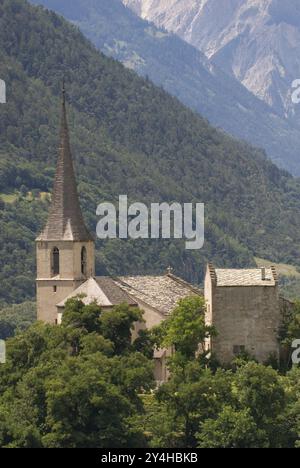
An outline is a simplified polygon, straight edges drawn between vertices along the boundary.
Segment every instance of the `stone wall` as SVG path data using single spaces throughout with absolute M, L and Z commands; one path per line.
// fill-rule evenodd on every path
M 37 289 L 37 319 L 47 323 L 55 323 L 57 319 L 57 310 L 56 305 L 63 300 L 84 282 L 86 278 L 95 274 L 94 247 L 94 242 L 74 242 L 70 241 L 48 242 L 43 242 L 39 241 L 36 246 L 37 256 L 37 279 L 36 283 Z M 59 249 L 60 261 L 60 274 L 54 277 L 52 271 L 52 252 L 55 247 Z M 86 247 L 87 253 L 87 277 L 81 274 L 81 251 L 82 247 Z
M 282 321 L 282 317 L 280 309 L 278 286 L 267 286 L 263 287 L 255 286 L 249 286 L 219 287 L 215 285 L 206 277 L 206 286 L 205 295 L 207 307 L 207 323 L 216 327 L 218 333 L 217 337 L 212 339 L 210 343 L 212 351 L 222 363 L 228 363 L 233 359 L 238 351 L 244 349 L 252 355 L 260 362 L 266 362 L 272 354 L 279 358 L 279 344 L 278 337 Z

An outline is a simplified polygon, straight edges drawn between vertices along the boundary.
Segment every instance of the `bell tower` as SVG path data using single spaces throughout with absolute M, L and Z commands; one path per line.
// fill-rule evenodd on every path
M 46 226 L 36 240 L 37 270 L 37 319 L 47 323 L 56 323 L 57 315 L 56 305 L 64 299 L 90 277 L 95 276 L 95 261 L 94 240 L 86 227 L 80 207 L 70 145 L 67 119 L 65 87 L 63 83 L 62 98 L 62 111 L 59 152 L 51 205 Z

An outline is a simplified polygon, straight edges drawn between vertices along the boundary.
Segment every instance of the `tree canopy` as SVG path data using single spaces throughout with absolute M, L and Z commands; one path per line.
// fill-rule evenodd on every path
M 136 321 L 142 320 L 143 312 L 124 304 L 109 310 L 102 310 L 96 304 L 86 305 L 78 298 L 67 303 L 61 327 L 36 323 L 7 341 L 7 363 L 0 366 L 0 446 L 10 448 L 16 447 L 69 448 L 85 447 L 98 448 L 150 447 L 161 448 L 292 448 L 300 446 L 300 368 L 296 366 L 284 374 L 266 365 L 240 358 L 228 370 L 216 365 L 201 346 L 201 342 L 213 331 L 203 325 L 203 301 L 195 296 L 181 301 L 164 324 L 133 341 L 132 329 Z M 150 349 L 164 344 L 174 349 L 168 363 L 170 372 L 168 381 L 157 387 L 154 381 L 154 365 Z M 196 330 L 191 330 L 189 320 L 193 322 Z

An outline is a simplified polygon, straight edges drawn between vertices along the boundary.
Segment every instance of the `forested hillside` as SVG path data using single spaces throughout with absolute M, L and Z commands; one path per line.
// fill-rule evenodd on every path
M 84 215 L 91 230 L 95 233 L 96 207 L 102 201 L 118 200 L 119 194 L 128 194 L 130 200 L 150 202 L 206 202 L 206 238 L 204 250 L 193 253 L 186 251 L 183 242 L 137 241 L 123 241 L 99 242 L 97 246 L 97 273 L 160 273 L 171 263 L 177 274 L 193 282 L 201 282 L 205 263 L 210 260 L 221 266 L 244 266 L 254 264 L 253 255 L 300 266 L 300 183 L 269 162 L 261 152 L 227 137 L 166 93 L 113 60 L 101 55 L 77 29 L 53 13 L 31 6 L 24 0 L 0 0 L 0 77 L 7 82 L 8 104 L 0 106 L 0 249 L 0 297 L 2 303 L 20 302 L 33 297 L 35 269 L 34 240 L 45 220 L 52 183 L 57 152 L 60 109 L 61 78 L 65 75 L 68 89 L 70 130 L 79 183 L 79 188 Z
M 48 8 L 57 12 L 73 23 L 105 54 L 116 59 L 143 76 L 147 76 L 156 84 L 163 87 L 166 91 L 179 98 L 182 102 L 208 119 L 213 125 L 221 128 L 227 132 L 267 151 L 270 158 L 278 165 L 300 176 L 300 169 L 298 148 L 300 147 L 300 133 L 299 126 L 294 124 L 251 93 L 235 78 L 210 61 L 202 52 L 176 35 L 165 31 L 143 20 L 123 5 L 121 0 L 59 0 L 30 0 L 35 4 L 41 4 Z

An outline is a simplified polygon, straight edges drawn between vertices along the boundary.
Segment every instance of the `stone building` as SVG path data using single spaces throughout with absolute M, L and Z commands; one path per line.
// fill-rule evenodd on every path
M 135 334 L 144 327 L 149 329 L 165 320 L 181 299 L 193 295 L 203 296 L 202 291 L 177 277 L 170 271 L 160 276 L 149 276 L 95 277 L 95 249 L 94 240 L 85 225 L 79 203 L 70 145 L 66 111 L 65 89 L 63 92 L 62 115 L 59 152 L 51 206 L 46 226 L 36 240 L 37 270 L 37 319 L 51 324 L 60 323 L 65 305 L 67 300 L 80 295 L 86 304 L 95 302 L 105 311 L 109 311 L 112 307 L 124 303 L 141 308 L 144 312 L 145 323 L 136 324 Z M 222 362 L 229 362 L 239 351 L 246 350 L 264 362 L 272 354 L 278 355 L 279 351 L 277 337 L 281 319 L 277 276 L 274 269 L 236 270 L 218 270 L 209 265 L 205 280 L 206 322 L 215 326 L 219 334 L 207 344 Z M 166 360 L 169 350 L 158 350 L 155 355 L 155 373 L 157 381 L 164 381 L 167 377 Z
M 84 303 L 88 304 L 95 301 L 106 312 L 114 306 L 124 303 L 143 309 L 145 323 L 136 325 L 135 333 L 142 328 L 151 328 L 165 319 L 175 307 L 179 300 L 192 294 L 201 295 L 201 291 L 175 276 L 169 270 L 165 275 L 155 276 L 120 277 L 116 278 L 95 276 L 95 249 L 94 240 L 85 225 L 79 203 L 70 145 L 66 111 L 65 89 L 63 92 L 62 115 L 59 152 L 51 206 L 46 226 L 36 240 L 37 272 L 37 314 L 38 320 L 52 324 L 60 322 L 67 299 L 81 295 Z M 156 352 L 155 360 L 157 380 L 166 380 L 166 360 L 167 350 L 161 350 Z
M 143 276 L 101 277 L 91 277 L 62 301 L 57 304 L 57 313 L 58 323 L 62 322 L 61 321 L 65 305 L 67 300 L 78 296 L 82 296 L 82 301 L 86 304 L 90 304 L 96 302 L 101 308 L 103 312 L 109 311 L 115 306 L 124 303 L 126 303 L 133 307 L 137 307 L 144 311 L 143 318 L 145 322 L 136 324 L 133 334 L 133 339 L 137 338 L 139 330 L 150 329 L 159 324 L 167 318 L 177 305 L 179 300 L 192 295 L 196 295 L 203 296 L 202 292 L 174 275 L 169 271 L 165 275 L 157 276 Z M 167 358 L 170 354 L 170 350 L 165 349 L 155 351 L 155 374 L 156 380 L 161 382 L 167 380 L 167 369 L 166 364 Z
M 221 362 L 228 363 L 238 354 L 244 351 L 248 352 L 260 362 L 264 363 L 273 355 L 279 358 L 279 334 L 282 323 L 282 300 L 279 295 L 278 279 L 275 268 L 261 268 L 245 270 L 215 269 L 212 265 L 208 265 L 205 280 L 206 319 L 207 323 L 216 327 L 218 334 L 216 338 L 210 339 L 208 346 Z

